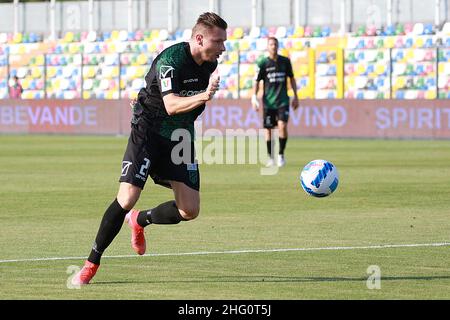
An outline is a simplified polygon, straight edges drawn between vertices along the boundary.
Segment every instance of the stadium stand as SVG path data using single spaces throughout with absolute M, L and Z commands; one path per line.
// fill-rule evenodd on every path
M 334 99 L 343 98 L 358 99 L 450 99 L 450 23 L 445 23 L 439 31 L 430 24 L 417 23 L 412 24 L 399 24 L 382 28 L 359 26 L 354 33 L 343 36 L 333 33 L 330 27 L 305 26 L 295 27 L 256 27 L 247 29 L 238 27 L 228 29 L 228 39 L 219 69 L 222 89 L 218 93 L 219 98 L 250 98 L 257 70 L 256 62 L 264 55 L 267 37 L 274 36 L 280 40 L 280 54 L 290 56 L 297 81 L 299 98 Z M 129 32 L 122 30 L 114 30 L 110 32 L 67 32 L 55 41 L 46 40 L 40 34 L 0 33 L 0 98 L 8 98 L 8 80 L 15 75 L 19 77 L 24 90 L 22 97 L 26 99 L 56 98 L 61 99 L 84 98 L 109 99 L 134 98 L 141 87 L 145 86 L 144 77 L 154 58 L 162 50 L 175 42 L 186 40 L 190 37 L 190 29 L 170 33 L 166 30 L 152 30 Z

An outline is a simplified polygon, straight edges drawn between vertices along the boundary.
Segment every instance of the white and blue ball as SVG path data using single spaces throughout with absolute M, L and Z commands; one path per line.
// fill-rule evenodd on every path
M 308 163 L 303 169 L 300 176 L 300 181 L 301 185 L 305 192 L 312 196 L 317 197 L 325 197 L 329 195 L 335 191 L 338 185 L 339 181 L 339 174 L 337 168 L 330 162 L 325 160 L 317 159 L 319 160 L 314 160 Z

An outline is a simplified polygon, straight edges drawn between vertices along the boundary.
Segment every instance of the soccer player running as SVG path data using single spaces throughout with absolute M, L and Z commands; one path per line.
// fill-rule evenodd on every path
M 289 58 L 277 54 L 279 45 L 277 38 L 269 36 L 267 46 L 269 56 L 261 60 L 258 64 L 259 71 L 257 77 L 254 88 L 254 93 L 251 100 L 253 108 L 257 111 L 259 108 L 259 102 L 257 97 L 259 90 L 259 84 L 262 79 L 264 84 L 263 95 L 263 124 L 265 129 L 265 137 L 269 158 L 267 166 L 272 166 L 275 164 L 272 152 L 272 135 L 272 129 L 278 126 L 279 132 L 279 151 L 277 164 L 280 168 L 286 164 L 284 153 L 288 137 L 287 125 L 289 117 L 289 98 L 287 92 L 287 78 L 290 78 L 290 83 L 294 93 L 294 97 L 292 101 L 292 106 L 294 110 L 298 107 L 298 102 L 297 89 L 291 63 Z
M 176 224 L 180 222 L 194 219 L 198 216 L 200 208 L 200 176 L 195 158 L 194 141 L 194 120 L 205 110 L 205 103 L 211 100 L 219 87 L 219 78 L 213 74 L 218 64 L 217 59 L 225 50 L 227 24 L 221 17 L 214 13 L 207 12 L 200 15 L 192 31 L 191 40 L 168 47 L 157 56 L 145 78 L 147 87 L 141 89 L 136 102 L 133 106 L 132 128 L 123 160 L 119 188 L 117 196 L 104 213 L 92 250 L 82 269 L 72 279 L 72 285 L 87 285 L 96 273 L 103 253 L 119 232 L 125 219 L 131 229 L 131 246 L 140 256 L 146 252 L 146 242 L 143 229 L 150 224 Z M 139 198 L 149 175 L 156 183 L 173 189 L 174 199 L 161 204 L 152 209 L 141 211 L 133 209 Z M 180 130 L 188 135 L 181 135 L 181 141 L 172 141 L 172 133 L 178 134 Z M 184 147 L 179 150 L 180 143 Z

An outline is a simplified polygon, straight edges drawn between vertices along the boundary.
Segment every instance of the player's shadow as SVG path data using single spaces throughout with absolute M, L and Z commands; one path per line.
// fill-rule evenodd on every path
M 152 280 L 131 280 L 109 281 L 105 281 L 93 282 L 92 285 L 130 284 L 135 283 L 145 283 L 149 284 L 168 283 L 298 283 L 331 282 L 363 282 L 367 281 L 368 277 L 298 277 L 268 276 L 264 275 L 264 276 L 211 276 L 202 278 L 182 279 Z M 434 276 L 381 276 L 381 281 L 429 281 L 450 279 L 450 275 L 438 275 Z

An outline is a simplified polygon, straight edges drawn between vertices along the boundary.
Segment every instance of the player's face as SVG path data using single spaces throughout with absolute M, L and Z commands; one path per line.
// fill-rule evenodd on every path
M 211 29 L 204 33 L 203 37 L 202 56 L 203 61 L 215 62 L 219 57 L 225 50 L 224 42 L 226 41 L 227 37 L 226 31 L 217 27 L 213 27 L 215 28 Z
M 276 40 L 272 39 L 271 38 L 268 42 L 267 48 L 270 55 L 273 56 L 277 54 L 278 50 L 278 42 Z

